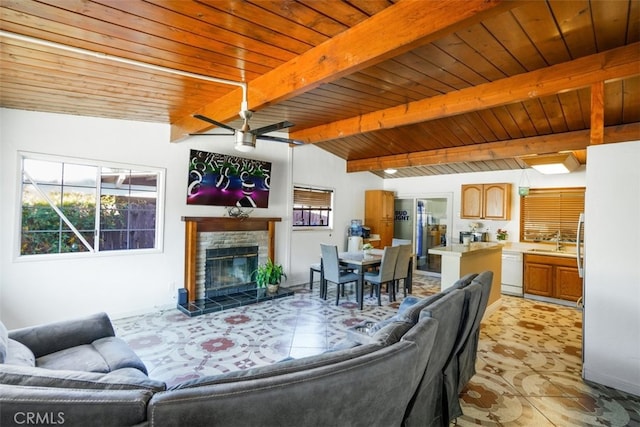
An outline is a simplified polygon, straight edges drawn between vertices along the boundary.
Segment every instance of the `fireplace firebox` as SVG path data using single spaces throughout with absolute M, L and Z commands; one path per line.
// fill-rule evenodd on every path
M 255 281 L 253 281 L 253 272 L 258 268 L 258 246 L 243 246 L 241 247 L 219 248 L 206 250 L 205 274 L 205 298 L 212 298 L 227 295 L 239 292 L 245 292 L 256 288 Z

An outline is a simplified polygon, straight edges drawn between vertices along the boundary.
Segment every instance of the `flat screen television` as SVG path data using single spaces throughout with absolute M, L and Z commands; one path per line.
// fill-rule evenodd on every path
M 269 200 L 271 162 L 261 161 L 234 156 L 197 150 L 190 150 L 189 171 L 187 195 L 187 205 L 206 205 L 247 208 L 267 208 Z

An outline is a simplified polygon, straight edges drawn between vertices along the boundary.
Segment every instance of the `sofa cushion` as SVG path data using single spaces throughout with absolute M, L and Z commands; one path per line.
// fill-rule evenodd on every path
M 12 365 L 31 366 L 31 367 L 35 366 L 35 357 L 29 348 L 17 341 L 8 338 L 7 354 L 4 363 Z
M 74 370 L 88 372 L 93 372 L 106 373 L 110 371 L 109 367 L 98 351 L 91 344 L 86 344 L 73 347 L 62 350 L 37 358 L 36 365 L 39 367 L 52 370 Z
M 45 355 L 36 359 L 36 366 L 49 369 L 74 370 L 89 372 L 100 372 L 104 373 L 121 368 L 130 367 L 138 369 L 146 374 L 147 370 L 143 363 L 124 341 L 116 337 L 105 337 L 97 340 L 90 344 L 76 346 Z
M 125 368 L 106 373 L 85 372 L 72 370 L 53 370 L 36 367 L 31 367 L 3 364 L 0 368 L 0 384 L 19 386 L 85 389 L 114 390 L 142 389 L 154 391 L 162 391 L 167 388 L 164 382 L 150 379 L 138 369 L 130 368 Z
M 8 341 L 8 332 L 5 326 L 1 321 L 0 324 L 0 363 L 5 363 L 6 353 L 7 355 Z
M 124 340 L 116 337 L 106 337 L 92 342 L 93 347 L 98 351 L 112 371 L 118 369 L 130 367 L 131 368 L 135 368 L 146 374 L 148 373 L 145 365 L 136 354 L 128 345 Z

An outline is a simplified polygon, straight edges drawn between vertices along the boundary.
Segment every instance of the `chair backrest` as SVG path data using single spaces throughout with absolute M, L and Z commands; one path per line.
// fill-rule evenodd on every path
M 399 245 L 399 251 L 395 267 L 394 278 L 395 280 L 407 278 L 408 274 L 408 270 L 411 258 L 411 244 L 406 244 L 404 245 Z
M 324 279 L 334 283 L 339 283 L 339 262 L 337 246 L 333 245 L 321 244 L 322 263 L 324 272 Z
M 399 246 L 388 246 L 384 248 L 380 269 L 380 283 L 388 282 L 394 280 L 394 275 L 396 263 L 400 249 Z

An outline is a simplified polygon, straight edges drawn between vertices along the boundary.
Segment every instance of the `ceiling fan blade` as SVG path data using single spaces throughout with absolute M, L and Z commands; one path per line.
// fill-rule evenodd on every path
M 189 136 L 233 136 L 233 134 L 231 133 L 189 133 Z
M 266 135 L 258 135 L 256 138 L 260 140 L 265 140 L 279 142 L 296 145 L 301 145 L 305 144 L 301 141 L 285 138 Z
M 227 125 L 223 123 L 218 122 L 205 116 L 198 114 L 194 114 L 193 117 L 209 123 L 214 125 L 218 127 L 224 128 L 235 132 L 237 130 Z
M 252 133 L 256 135 L 260 135 L 264 134 L 278 130 L 294 126 L 294 124 L 290 122 L 286 121 L 283 121 L 278 123 L 262 127 L 257 129 L 251 130 L 251 134 Z

